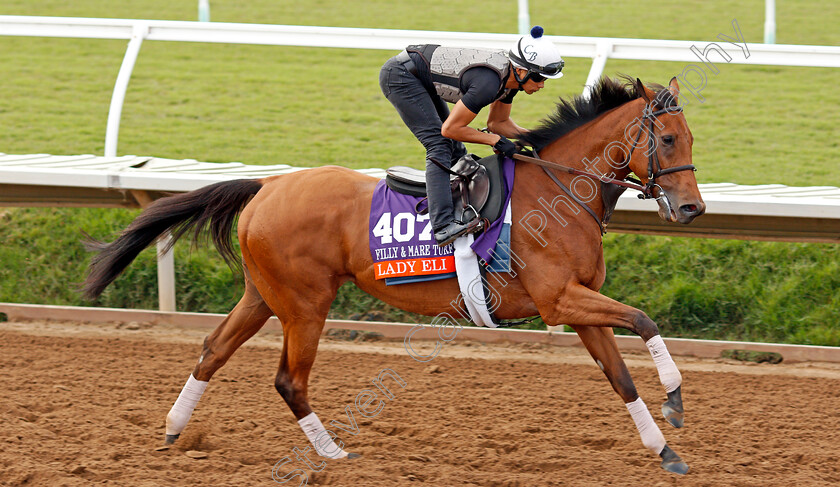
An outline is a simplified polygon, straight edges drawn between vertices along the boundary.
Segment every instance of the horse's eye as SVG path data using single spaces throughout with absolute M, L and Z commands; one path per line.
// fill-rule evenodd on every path
M 674 136 L 668 135 L 666 135 L 662 137 L 662 140 L 665 145 L 673 145 L 675 139 Z

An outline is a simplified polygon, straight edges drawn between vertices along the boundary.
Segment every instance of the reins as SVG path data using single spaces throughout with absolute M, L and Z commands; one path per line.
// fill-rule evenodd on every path
M 513 155 L 513 159 L 534 164 L 546 168 L 559 170 L 570 174 L 584 176 L 607 183 L 625 187 L 643 192 L 645 191 L 645 187 L 640 184 L 636 184 L 632 182 L 604 176 L 599 176 L 595 174 L 566 166 L 539 158 L 517 153 Z

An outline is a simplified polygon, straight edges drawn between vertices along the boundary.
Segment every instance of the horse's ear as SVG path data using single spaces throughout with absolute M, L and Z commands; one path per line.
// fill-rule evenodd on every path
M 675 104 L 679 104 L 678 98 L 680 90 L 680 88 L 676 77 L 673 77 L 670 81 L 669 86 L 669 90 L 674 99 Z
M 648 103 L 655 97 L 655 93 L 654 93 L 646 87 L 644 85 L 637 77 L 634 83 L 634 87 L 637 93 Z

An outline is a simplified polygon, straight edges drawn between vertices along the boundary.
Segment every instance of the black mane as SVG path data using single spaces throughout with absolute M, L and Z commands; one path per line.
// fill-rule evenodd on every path
M 595 119 L 606 112 L 640 97 L 632 79 L 628 77 L 623 77 L 624 82 L 607 77 L 602 77 L 595 85 L 588 99 L 581 96 L 575 96 L 571 101 L 561 98 L 557 105 L 557 111 L 551 115 L 537 128 L 524 134 L 520 134 L 519 139 L 539 151 L 552 142 L 573 130 Z M 663 87 L 656 85 L 659 90 Z

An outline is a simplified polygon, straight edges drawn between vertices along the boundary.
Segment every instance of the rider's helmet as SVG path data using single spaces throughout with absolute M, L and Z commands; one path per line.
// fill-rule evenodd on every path
M 528 70 L 531 78 L 539 81 L 543 78 L 557 79 L 563 76 L 562 72 L 564 62 L 554 43 L 543 37 L 543 27 L 534 25 L 529 35 L 522 36 L 508 53 L 509 58 L 514 66 Z M 520 83 L 527 81 L 527 77 Z

